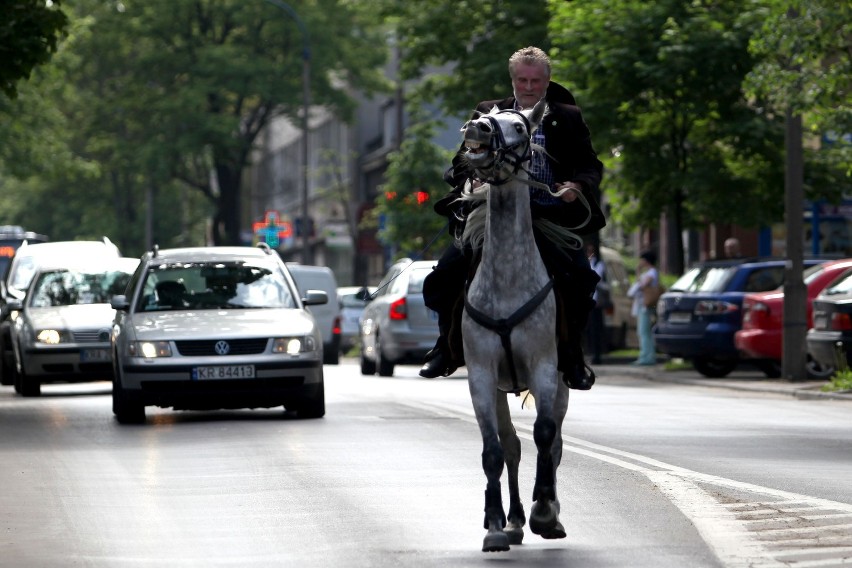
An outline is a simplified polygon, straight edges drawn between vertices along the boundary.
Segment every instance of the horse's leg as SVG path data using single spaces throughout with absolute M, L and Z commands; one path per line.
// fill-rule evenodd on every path
M 510 549 L 509 537 L 502 531 L 506 524 L 506 516 L 503 508 L 500 479 L 504 465 L 504 455 L 498 433 L 497 404 L 497 390 L 493 379 L 476 366 L 468 370 L 468 382 L 475 413 L 483 441 L 482 464 L 487 481 L 485 496 L 485 510 L 484 527 L 487 531 L 483 544 L 482 552 L 505 551 Z
M 535 371 L 535 375 L 538 379 L 534 393 L 537 401 L 538 414 L 534 426 L 534 438 L 537 449 L 537 459 L 536 476 L 533 494 L 534 503 L 531 509 L 530 530 L 546 539 L 563 538 L 567 535 L 558 519 L 559 507 L 556 497 L 556 465 L 554 444 L 559 440 L 561 457 L 561 427 L 563 415 L 556 419 L 557 402 L 564 394 L 554 365 L 545 365 Z
M 518 472 L 521 455 L 521 444 L 511 420 L 511 416 L 505 392 L 497 396 L 497 410 L 499 434 L 505 458 L 505 462 L 507 467 L 510 502 L 507 521 L 504 531 L 509 537 L 510 544 L 514 545 L 521 544 L 524 536 L 523 527 L 526 523 L 526 517 L 520 497 L 518 478 Z

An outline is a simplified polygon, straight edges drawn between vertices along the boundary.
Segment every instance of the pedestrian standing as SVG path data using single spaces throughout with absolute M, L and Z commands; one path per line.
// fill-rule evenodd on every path
M 636 365 L 656 365 L 656 354 L 652 332 L 653 319 L 655 314 L 655 300 L 646 300 L 646 291 L 659 290 L 659 274 L 656 268 L 656 255 L 652 250 L 641 253 L 637 269 L 637 279 L 628 291 L 628 296 L 633 297 L 632 315 L 637 318 L 637 333 L 639 341 L 640 351 L 638 359 L 632 363 Z

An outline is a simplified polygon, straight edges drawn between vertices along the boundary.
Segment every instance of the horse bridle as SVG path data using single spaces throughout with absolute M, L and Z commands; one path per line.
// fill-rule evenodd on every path
M 508 144 L 502 129 L 493 115 L 483 115 L 491 124 L 494 134 L 490 140 L 489 149 L 492 159 L 486 164 L 473 167 L 477 174 L 485 170 L 505 173 L 507 177 L 494 179 L 481 179 L 493 186 L 504 185 L 510 181 L 519 179 L 519 172 L 524 171 L 529 179 L 523 180 L 526 184 L 544 189 L 548 189 L 546 185 L 532 179 L 530 171 L 523 165 L 531 160 L 531 147 L 530 136 L 514 144 Z M 527 132 L 531 135 L 529 119 L 522 113 L 513 109 L 503 109 L 497 114 L 510 113 L 518 115 L 524 122 Z M 507 164 L 509 168 L 504 167 Z

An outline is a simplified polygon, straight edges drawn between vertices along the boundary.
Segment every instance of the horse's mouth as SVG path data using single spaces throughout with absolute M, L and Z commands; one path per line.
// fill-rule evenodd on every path
M 465 141 L 466 153 L 470 156 L 480 158 L 484 157 L 488 152 L 488 148 L 479 142 L 467 139 Z

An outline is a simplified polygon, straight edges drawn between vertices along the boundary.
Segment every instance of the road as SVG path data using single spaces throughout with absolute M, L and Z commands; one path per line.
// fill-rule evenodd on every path
M 45 385 L 41 399 L 20 398 L 7 386 L 0 391 L 0 565 L 35 567 L 257 566 L 288 565 L 303 567 L 493 566 L 495 561 L 515 566 L 624 567 L 852 566 L 852 401 L 802 400 L 778 395 L 657 382 L 602 370 L 598 383 L 591 391 L 572 394 L 558 488 L 567 539 L 545 541 L 527 531 L 524 544 L 504 553 L 481 553 L 484 479 L 480 464 L 481 445 L 463 375 L 428 382 L 416 376 L 416 367 L 398 367 L 395 378 L 362 377 L 352 360 L 342 364 L 326 367 L 327 416 L 320 420 L 296 420 L 276 409 L 196 413 L 149 408 L 147 425 L 121 427 L 111 418 L 109 384 Z M 525 453 L 521 468 L 521 491 L 528 512 L 534 473 L 533 412 L 511 399 Z

